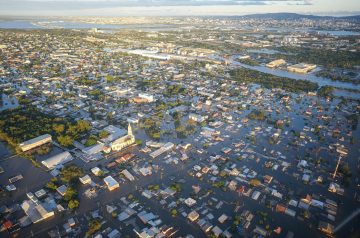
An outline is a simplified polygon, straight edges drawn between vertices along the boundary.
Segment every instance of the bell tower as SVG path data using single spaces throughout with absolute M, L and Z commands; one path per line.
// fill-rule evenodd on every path
M 132 128 L 130 122 L 128 125 L 128 136 L 133 136 L 133 133 Z

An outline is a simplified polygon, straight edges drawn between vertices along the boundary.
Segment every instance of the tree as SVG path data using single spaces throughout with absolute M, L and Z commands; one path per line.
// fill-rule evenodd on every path
M 86 143 L 85 141 L 85 146 L 91 146 L 96 144 L 97 143 L 97 139 L 96 136 L 92 135 L 87 139 Z
M 74 140 L 73 139 L 73 138 L 68 135 L 63 136 L 63 135 L 59 136 L 58 135 L 57 139 L 60 145 L 66 147 L 68 147 L 72 145 Z
M 53 124 L 52 127 L 56 134 L 60 134 L 64 132 L 65 128 L 65 125 L 63 124 Z
M 260 186 L 261 185 L 261 181 L 257 179 L 251 179 L 249 182 L 249 184 L 256 187 L 256 186 Z
M 46 187 L 52 190 L 56 190 L 57 189 L 57 185 L 52 181 L 49 181 L 46 185 Z
M 83 120 L 78 120 L 76 124 L 77 128 L 79 132 L 85 132 L 90 130 L 91 129 L 91 125 L 90 122 Z
M 99 132 L 99 137 L 102 139 L 107 137 L 110 133 L 104 130 L 103 130 Z
M 99 230 L 100 230 L 101 226 L 101 224 L 100 220 L 96 219 L 92 219 L 94 220 L 90 220 L 88 227 L 88 231 L 86 233 L 86 237 L 89 237 L 90 236 Z
M 142 141 L 140 139 L 136 139 L 136 144 L 140 146 L 141 144 L 142 146 Z
M 68 208 L 72 210 L 76 210 L 74 209 L 78 208 L 79 204 L 79 201 L 75 199 L 71 200 L 70 200 L 68 204 Z
M 178 216 L 177 215 L 177 211 L 174 207 L 171 211 L 171 215 L 174 217 Z
M 318 95 L 324 97 L 330 97 L 334 94 L 332 94 L 334 90 L 334 87 L 330 86 L 325 86 L 321 87 L 318 91 Z
M 76 197 L 77 196 L 77 192 L 74 188 L 71 187 L 67 188 L 67 189 L 63 197 L 64 200 L 66 201 L 70 201 Z
M 64 182 L 68 184 L 70 183 L 73 184 L 77 182 L 79 177 L 83 176 L 84 174 L 82 169 L 74 165 L 70 165 L 63 168 L 60 172 L 60 179 Z

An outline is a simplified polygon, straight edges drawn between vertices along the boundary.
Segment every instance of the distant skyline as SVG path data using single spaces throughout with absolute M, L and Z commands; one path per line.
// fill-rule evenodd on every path
M 241 15 L 257 13 L 290 12 L 308 14 L 327 15 L 331 15 L 335 16 L 360 14 L 360 0 L 256 0 L 0 0 L 0 15 L 3 16 L 190 16 L 188 15 L 198 16 Z

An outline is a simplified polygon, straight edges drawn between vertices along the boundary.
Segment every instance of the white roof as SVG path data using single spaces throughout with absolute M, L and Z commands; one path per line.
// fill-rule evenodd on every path
M 20 143 L 20 146 L 23 146 L 32 144 L 42 140 L 50 138 L 51 140 L 51 135 L 47 134 L 43 134 L 45 135 L 42 135 L 24 142 Z
M 105 142 L 110 142 L 115 140 L 127 134 L 127 131 L 125 130 L 112 125 L 110 125 L 103 129 L 106 131 L 111 134 L 109 136 L 103 139 L 101 140 Z
M 61 164 L 64 164 L 74 159 L 71 154 L 67 151 L 61 153 L 51 157 L 43 161 L 42 160 L 42 164 L 48 168 L 48 169 L 52 169 Z
M 103 144 L 99 143 L 100 144 L 96 144 L 92 146 L 87 147 L 81 150 L 85 153 L 89 155 L 90 155 L 96 154 L 102 151 L 104 146 Z
M 103 179 L 105 183 L 106 183 L 108 187 L 118 186 L 119 185 L 117 181 L 111 176 L 108 176 Z

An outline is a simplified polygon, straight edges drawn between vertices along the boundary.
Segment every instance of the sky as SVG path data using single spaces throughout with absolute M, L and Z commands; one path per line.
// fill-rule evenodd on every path
M 360 0 L 0 0 L 0 16 L 191 16 L 198 16 L 241 15 L 257 13 L 286 12 L 290 12 L 321 15 L 351 15 L 360 14 Z

